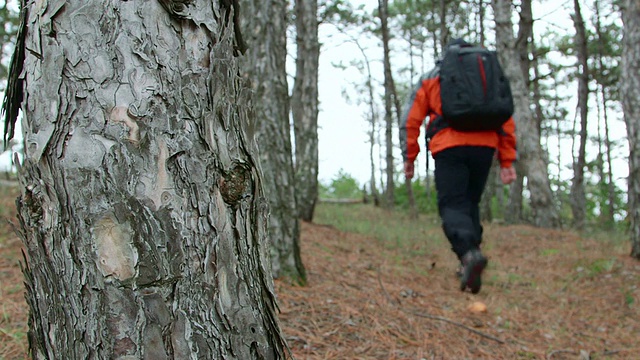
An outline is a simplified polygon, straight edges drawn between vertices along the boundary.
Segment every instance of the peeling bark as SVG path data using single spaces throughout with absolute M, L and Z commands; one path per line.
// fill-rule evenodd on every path
M 266 245 L 267 202 L 263 196 L 261 176 L 255 163 L 250 90 L 240 77 L 235 44 L 236 30 L 231 20 L 234 7 L 208 1 L 46 1 L 28 2 L 22 129 L 25 134 L 25 160 L 19 171 L 22 193 L 17 204 L 26 251 L 25 281 L 30 312 L 30 346 L 34 359 L 284 359 L 286 346 L 278 324 Z M 179 18 L 165 10 L 167 5 L 181 14 Z

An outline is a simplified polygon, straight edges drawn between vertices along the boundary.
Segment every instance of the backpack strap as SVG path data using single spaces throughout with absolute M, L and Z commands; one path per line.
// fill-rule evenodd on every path
M 428 141 L 434 137 L 438 132 L 445 128 L 449 126 L 449 125 L 446 121 L 442 115 L 437 115 L 435 119 L 428 124 L 425 135 L 427 140 Z

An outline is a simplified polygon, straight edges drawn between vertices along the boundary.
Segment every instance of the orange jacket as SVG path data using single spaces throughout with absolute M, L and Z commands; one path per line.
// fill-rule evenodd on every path
M 420 150 L 419 141 L 421 127 L 426 117 L 429 116 L 429 124 L 433 121 L 442 113 L 440 93 L 440 84 L 437 67 L 432 72 L 422 79 L 412 94 L 406 107 L 405 113 L 400 122 L 400 141 L 404 160 L 414 162 Z M 459 146 L 480 146 L 497 148 L 501 167 L 506 168 L 510 167 L 517 157 L 516 147 L 515 126 L 515 121 L 511 117 L 503 126 L 503 131 L 460 132 L 448 127 L 438 131 L 429 142 L 429 149 L 433 155 L 447 148 Z

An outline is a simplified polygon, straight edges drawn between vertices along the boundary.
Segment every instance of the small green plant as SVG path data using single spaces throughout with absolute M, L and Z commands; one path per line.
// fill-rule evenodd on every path
M 628 307 L 630 307 L 634 304 L 635 300 L 635 299 L 631 290 L 629 289 L 627 289 L 623 291 L 624 295 L 625 303 Z
M 599 259 L 594 261 L 589 265 L 587 269 L 590 276 L 594 276 L 609 272 L 613 269 L 616 263 L 616 259 Z
M 527 351 L 523 350 L 519 350 L 517 353 L 518 359 L 535 359 L 539 357 L 534 353 Z
M 543 249 L 540 251 L 540 255 L 546 257 L 555 255 L 559 253 L 559 250 L 557 249 Z

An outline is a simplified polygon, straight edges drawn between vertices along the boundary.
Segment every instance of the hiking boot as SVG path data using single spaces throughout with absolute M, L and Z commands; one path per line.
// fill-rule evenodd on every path
M 462 276 L 460 277 L 461 285 L 460 284 L 461 291 L 465 291 L 468 288 L 473 294 L 477 294 L 480 290 L 481 286 L 481 275 L 486 266 L 488 261 L 486 257 L 485 258 L 479 250 L 476 249 L 468 251 L 463 257 L 462 262 L 463 267 L 462 272 Z

